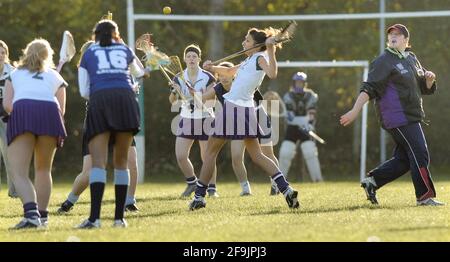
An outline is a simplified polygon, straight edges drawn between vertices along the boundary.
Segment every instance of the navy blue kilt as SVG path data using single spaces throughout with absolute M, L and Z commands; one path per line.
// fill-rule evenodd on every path
M 125 88 L 109 88 L 107 89 L 99 90 L 92 94 L 91 94 L 87 112 L 85 133 L 88 143 L 95 136 L 105 132 L 110 132 L 113 134 L 116 132 L 131 132 L 134 136 L 140 131 L 140 115 L 139 106 L 135 94 L 131 89 Z

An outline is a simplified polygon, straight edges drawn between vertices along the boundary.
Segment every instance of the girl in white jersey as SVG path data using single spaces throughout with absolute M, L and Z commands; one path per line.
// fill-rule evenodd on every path
M 13 198 L 17 197 L 17 193 L 10 177 L 11 175 L 10 166 L 6 152 L 7 152 L 6 125 L 7 118 L 7 114 L 2 105 L 6 79 L 8 79 L 10 75 L 14 68 L 9 61 L 9 52 L 8 47 L 4 41 L 0 40 L 0 119 L 0 146 L 1 154 L 5 167 L 7 177 L 8 191 L 8 195 Z
M 183 197 L 189 197 L 195 191 L 197 179 L 192 163 L 189 158 L 190 151 L 193 144 L 196 140 L 199 142 L 201 158 L 204 162 L 207 141 L 209 136 L 209 131 L 203 127 L 208 125 L 205 121 L 211 122 L 210 114 L 202 109 L 202 107 L 194 105 L 192 92 L 196 92 L 200 96 L 205 92 L 213 87 L 216 79 L 208 72 L 200 68 L 199 64 L 201 60 L 201 49 L 196 45 L 191 44 L 184 49 L 184 60 L 186 64 L 186 69 L 183 73 L 183 78 L 179 77 L 174 77 L 174 84 L 183 94 L 189 101 L 182 101 L 180 116 L 180 120 L 176 134 L 176 143 L 175 147 L 177 162 L 185 177 L 187 187 L 181 195 Z M 214 171 L 208 185 L 208 195 L 212 197 L 217 197 L 216 182 L 216 167 L 214 167 Z M 173 105 L 177 98 L 175 88 L 169 96 L 169 100 Z
M 206 183 L 212 175 L 218 154 L 225 143 L 227 139 L 236 140 L 244 140 L 245 145 L 253 161 L 271 176 L 284 196 L 290 208 L 299 208 L 299 203 L 297 198 L 298 192 L 291 188 L 282 173 L 274 162 L 263 154 L 258 139 L 258 132 L 262 132 L 258 124 L 255 105 L 253 98 L 254 93 L 261 83 L 266 74 L 272 79 L 276 78 L 277 74 L 277 64 L 275 56 L 276 49 L 274 36 L 275 30 L 270 28 L 263 30 L 253 28 L 248 31 L 242 44 L 244 49 L 248 49 L 260 43 L 266 44 L 258 50 L 250 50 L 245 54 L 249 57 L 239 65 L 231 68 L 212 66 L 211 61 L 206 61 L 203 66 L 207 70 L 226 75 L 237 75 L 232 84 L 230 92 L 224 95 L 224 106 L 216 114 L 215 124 L 212 136 L 209 138 L 206 153 L 206 158 L 202 167 L 194 198 L 189 206 L 190 210 L 204 208 L 206 204 L 204 197 L 206 193 Z
M 24 219 L 13 228 L 18 229 L 42 226 L 40 216 L 46 219 L 42 221 L 45 226 L 52 183 L 51 172 L 53 159 L 57 146 L 62 146 L 62 142 L 66 135 L 66 131 L 63 122 L 63 117 L 65 110 L 66 93 L 65 88 L 67 84 L 57 71 L 53 69 L 54 65 L 52 61 L 53 53 L 49 43 L 43 39 L 37 39 L 28 44 L 18 64 L 18 68 L 11 73 L 10 80 L 7 80 L 3 104 L 4 108 L 10 115 L 7 128 L 8 149 L 7 153 L 10 161 L 13 181 L 24 208 Z M 29 165 L 34 156 L 35 180 L 35 188 L 29 178 Z

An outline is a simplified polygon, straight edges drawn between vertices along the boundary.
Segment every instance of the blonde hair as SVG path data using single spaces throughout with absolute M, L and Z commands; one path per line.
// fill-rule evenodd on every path
M 18 69 L 26 69 L 32 72 L 42 72 L 46 68 L 54 68 L 55 66 L 53 62 L 53 56 L 54 52 L 47 40 L 40 38 L 41 39 L 36 39 L 29 43 L 23 51 L 23 55 L 20 59 L 17 65 Z
M 96 42 L 92 40 L 88 40 L 90 41 L 85 42 L 80 49 L 80 58 L 77 65 L 79 68 L 81 61 L 81 60 L 84 54 L 89 48 L 91 45 L 95 43 Z
M 9 50 L 7 45 L 4 41 L 0 40 L 0 47 L 4 49 L 5 49 L 6 55 L 5 59 L 5 63 L 9 63 L 10 62 L 9 57 Z

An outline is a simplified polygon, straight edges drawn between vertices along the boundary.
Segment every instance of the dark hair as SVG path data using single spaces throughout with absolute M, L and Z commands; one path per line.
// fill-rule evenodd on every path
M 280 32 L 280 30 L 279 29 L 275 29 L 271 27 L 261 30 L 256 28 L 251 28 L 248 30 L 248 34 L 252 37 L 255 42 L 255 45 L 258 44 L 264 43 L 269 37 L 274 36 Z M 260 51 L 265 51 L 266 49 L 266 45 L 263 45 L 260 49 Z M 281 43 L 277 44 L 276 46 L 279 48 L 281 48 Z
M 114 21 L 110 20 L 100 20 L 96 25 L 93 31 L 95 38 L 95 42 L 99 42 L 100 46 L 110 46 L 112 43 L 112 36 L 113 32 L 117 31 L 118 33 L 118 27 L 116 23 Z
M 186 55 L 188 52 L 192 52 L 196 53 L 200 58 L 201 56 L 201 50 L 199 46 L 195 44 L 190 44 L 192 45 L 189 45 L 185 48 L 184 53 L 184 57 L 186 57 Z

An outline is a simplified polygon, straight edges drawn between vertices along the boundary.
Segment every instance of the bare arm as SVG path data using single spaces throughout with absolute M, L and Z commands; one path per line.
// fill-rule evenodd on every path
M 224 76 L 231 77 L 235 75 L 240 65 L 240 64 L 230 68 L 229 67 L 217 66 L 213 66 L 211 61 L 209 60 L 208 60 L 203 63 L 203 69 L 204 69 L 213 73 L 216 73 Z
M 358 97 L 352 109 L 345 114 L 341 116 L 340 120 L 340 124 L 344 126 L 346 126 L 350 124 L 356 119 L 365 103 L 369 102 L 369 95 L 365 92 L 361 92 Z
M 12 84 L 10 80 L 6 80 L 5 85 L 5 91 L 3 99 L 3 106 L 5 110 L 9 115 L 13 109 L 13 103 L 12 103 L 14 95 L 14 90 Z
M 55 95 L 58 101 L 60 107 L 61 113 L 64 117 L 66 106 L 66 88 L 64 87 L 60 87 L 56 93 Z
M 275 41 L 274 37 L 269 37 L 266 41 L 267 50 L 268 54 L 269 61 L 267 62 L 264 58 L 260 57 L 258 61 L 259 66 L 263 69 L 267 76 L 271 79 L 275 79 L 277 76 L 277 64 L 275 52 L 276 52 Z

